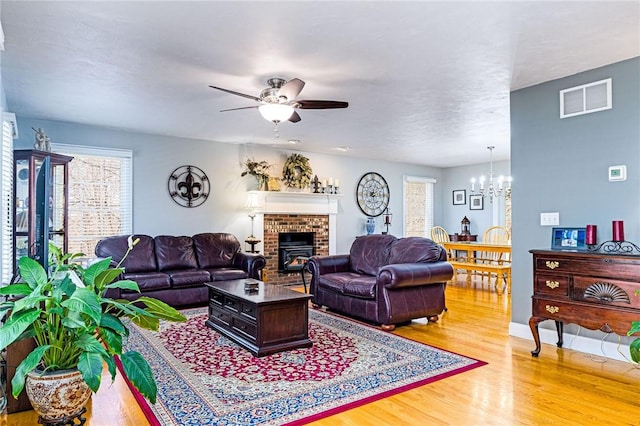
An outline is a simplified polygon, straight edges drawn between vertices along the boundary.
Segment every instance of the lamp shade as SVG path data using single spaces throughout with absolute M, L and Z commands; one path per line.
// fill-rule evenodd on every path
M 271 121 L 277 123 L 288 120 L 292 115 L 295 109 L 289 105 L 283 104 L 264 104 L 258 107 L 260 113 L 266 120 Z

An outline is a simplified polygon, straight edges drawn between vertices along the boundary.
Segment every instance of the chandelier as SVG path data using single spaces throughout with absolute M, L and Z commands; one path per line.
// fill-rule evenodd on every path
M 491 203 L 494 197 L 509 197 L 511 194 L 511 184 L 512 180 L 511 176 L 504 177 L 506 176 L 501 175 L 496 179 L 493 171 L 492 152 L 495 146 L 490 146 L 486 148 L 490 150 L 490 169 L 488 181 L 487 182 L 484 175 L 479 178 L 479 189 L 476 190 L 476 179 L 475 177 L 471 179 L 471 194 L 480 195 L 484 197 L 488 195 Z

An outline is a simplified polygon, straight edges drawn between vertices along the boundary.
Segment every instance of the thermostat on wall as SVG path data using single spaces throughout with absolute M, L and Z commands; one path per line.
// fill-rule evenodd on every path
M 608 170 L 609 181 L 625 181 L 627 177 L 626 170 L 626 165 L 620 165 L 616 166 L 610 166 Z

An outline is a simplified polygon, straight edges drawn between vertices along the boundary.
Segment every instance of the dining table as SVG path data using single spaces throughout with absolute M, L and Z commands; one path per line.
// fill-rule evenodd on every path
M 454 271 L 458 269 L 466 270 L 467 276 L 467 282 L 471 281 L 472 272 L 485 273 L 495 273 L 498 278 L 502 278 L 504 283 L 503 290 L 506 289 L 509 294 L 511 290 L 511 244 L 505 244 L 465 241 L 459 241 L 455 242 L 442 242 L 441 244 L 447 251 L 449 257 L 449 261 L 454 267 Z M 498 290 L 497 279 L 496 280 L 496 290 Z

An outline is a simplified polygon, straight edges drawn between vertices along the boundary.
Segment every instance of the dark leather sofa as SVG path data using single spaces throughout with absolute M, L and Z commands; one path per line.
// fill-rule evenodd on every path
M 117 289 L 109 289 L 105 295 L 112 298 L 134 300 L 141 296 L 147 296 L 159 299 L 175 307 L 203 305 L 208 304 L 208 289 L 206 282 L 249 278 L 260 279 L 262 270 L 265 265 L 265 259 L 262 255 L 242 252 L 237 237 L 227 233 L 201 233 L 191 237 L 187 236 L 164 236 L 133 235 L 134 239 L 140 239 L 125 259 L 121 266 L 125 269 L 122 279 L 129 279 L 138 283 L 141 293 Z M 114 265 L 121 261 L 128 248 L 128 235 L 107 237 L 99 241 L 95 249 L 95 254 L 102 258 L 111 257 Z
M 312 275 L 310 290 L 314 307 L 324 306 L 341 313 L 379 324 L 386 330 L 393 330 L 397 324 L 408 322 L 413 319 L 426 317 L 431 321 L 438 321 L 438 315 L 445 310 L 445 284 L 453 275 L 453 267 L 448 263 L 445 249 L 430 239 L 414 237 L 400 238 L 390 235 L 368 235 L 355 238 L 349 254 L 311 257 L 307 266 Z

